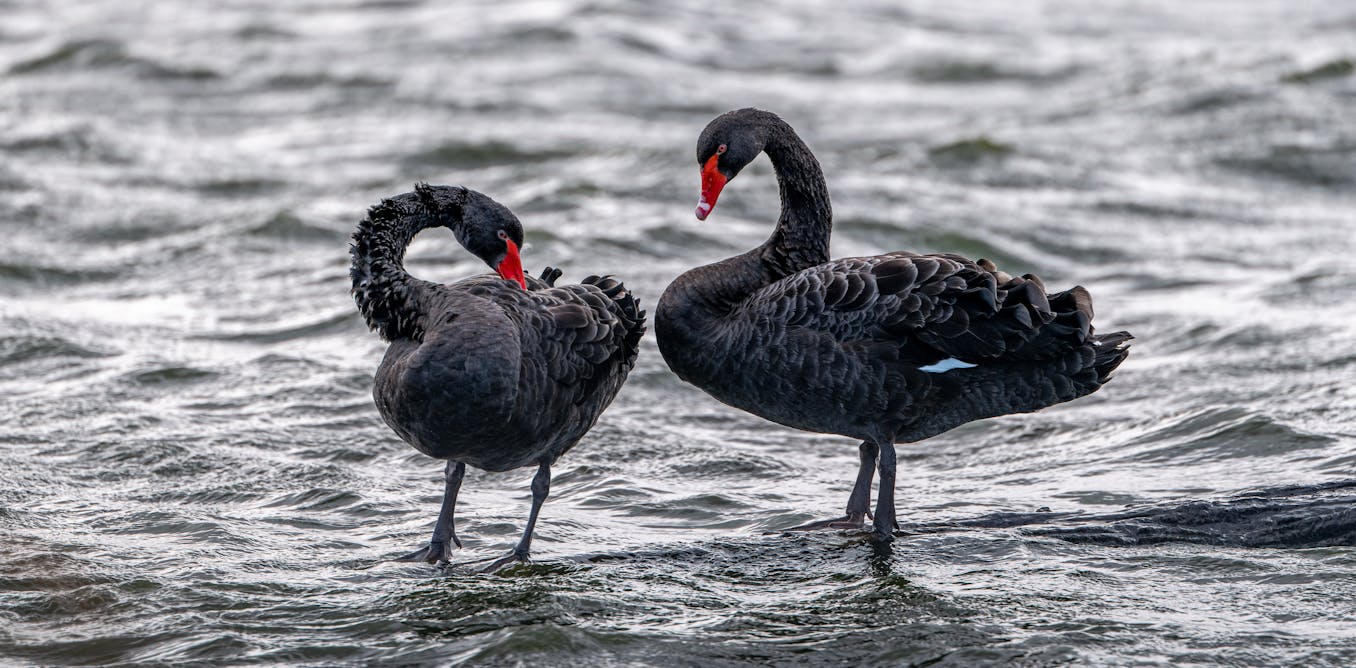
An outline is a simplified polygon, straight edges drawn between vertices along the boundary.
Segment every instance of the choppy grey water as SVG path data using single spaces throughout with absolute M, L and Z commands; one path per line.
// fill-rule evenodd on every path
M 671 665 L 1350 665 L 1356 662 L 1356 296 L 1356 75 L 1356 8 L 1337 2 L 1172 3 L 672 3 L 588 1 L 213 3 L 0 1 L 0 564 L 0 658 L 20 664 L 284 664 Z M 420 180 L 471 185 L 512 207 L 528 226 L 527 268 L 619 274 L 650 307 L 674 275 L 760 243 L 776 215 L 776 187 L 764 158 L 730 187 L 711 221 L 696 223 L 695 134 L 718 112 L 755 104 L 781 113 L 824 162 L 836 212 L 835 256 L 903 249 L 959 252 L 1094 292 L 1101 330 L 1132 329 L 1139 341 L 1117 379 L 1097 395 L 1043 412 L 976 423 L 901 451 L 900 507 L 907 534 L 886 550 L 844 534 L 785 535 L 776 530 L 839 513 L 857 464 L 854 442 L 790 431 L 720 405 L 669 374 L 649 337 L 629 383 L 590 435 L 560 463 L 534 547 L 538 563 L 491 576 L 380 562 L 426 541 L 441 493 L 440 464 L 414 453 L 381 424 L 368 393 L 383 345 L 362 326 L 348 294 L 346 237 L 367 206 Z M 494 556 L 511 546 L 527 514 L 531 470 L 468 475 L 459 511 L 466 559 Z M 444 282 L 484 270 L 446 234 L 427 232 L 411 250 L 413 272 Z

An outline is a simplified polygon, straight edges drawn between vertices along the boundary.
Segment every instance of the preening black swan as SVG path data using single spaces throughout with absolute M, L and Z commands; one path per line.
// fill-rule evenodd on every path
M 894 500 L 896 458 L 894 444 L 918 441 L 976 419 L 1040 409 L 1097 391 L 1127 355 L 1128 332 L 1093 335 L 1091 298 L 1081 286 L 1050 295 L 1036 276 L 1011 277 L 986 260 L 972 261 L 953 254 L 925 255 L 902 251 L 877 256 L 831 260 L 828 254 L 832 215 L 825 181 L 817 160 L 791 127 L 774 113 L 744 108 L 715 118 L 696 142 L 703 187 L 696 218 L 706 219 L 724 186 L 761 152 L 769 154 L 780 187 L 781 213 L 775 232 L 764 244 L 744 254 L 685 272 L 666 289 L 657 306 L 655 325 L 658 344 L 665 361 L 677 375 L 725 403 L 786 426 L 861 439 L 859 472 L 844 517 L 800 528 L 861 527 L 867 515 L 873 469 L 879 469 L 880 481 L 873 531 L 876 540 L 890 541 L 896 528 Z
M 508 209 L 479 192 L 463 188 L 418 184 L 415 191 L 392 197 L 371 208 L 352 237 L 350 272 L 355 300 L 368 325 L 390 343 L 375 376 L 374 399 L 384 421 L 404 440 L 424 454 L 447 461 L 445 494 L 430 545 L 398 559 L 404 561 L 447 562 L 454 542 L 460 548 L 452 517 L 466 465 L 497 472 L 536 464 L 531 512 L 523 536 L 511 553 L 488 568 L 528 559 L 535 521 L 549 490 L 551 464 L 580 440 L 615 396 L 634 364 L 646 314 L 622 284 L 611 277 L 588 277 L 579 285 L 553 286 L 561 272 L 547 267 L 540 280 L 524 276 L 518 252 L 523 238 L 523 226 Z M 416 279 L 402 267 L 406 248 L 420 230 L 447 226 L 462 245 L 497 271 L 444 285 Z

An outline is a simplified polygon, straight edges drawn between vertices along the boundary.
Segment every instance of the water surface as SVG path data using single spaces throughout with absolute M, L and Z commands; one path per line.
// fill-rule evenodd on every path
M 504 2 L 160 3 L 0 1 L 0 397 L 0 656 L 19 664 L 576 665 L 1350 665 L 1356 662 L 1356 394 L 1355 313 L 1356 12 L 1338 3 L 917 3 L 770 3 Z M 1131 329 L 1139 340 L 1116 380 L 1095 396 L 1039 413 L 971 424 L 901 451 L 899 506 L 906 533 L 887 550 L 844 534 L 785 535 L 779 529 L 840 513 L 856 468 L 855 442 L 784 429 L 718 404 L 669 374 L 649 336 L 631 380 L 591 434 L 559 464 L 534 547 L 538 563 L 493 575 L 380 562 L 425 542 L 441 495 L 440 464 L 414 453 L 381 424 L 369 395 L 382 344 L 362 326 L 347 291 L 347 237 L 367 206 L 418 181 L 471 185 L 515 209 L 527 227 L 526 267 L 563 266 L 566 280 L 615 272 L 651 307 L 674 275 L 760 243 L 776 215 L 777 191 L 765 158 L 743 173 L 705 224 L 691 219 L 698 183 L 694 137 L 714 114 L 750 104 L 778 111 L 798 129 L 825 165 L 836 213 L 835 256 L 903 249 L 959 252 L 1093 292 L 1102 330 Z M 530 469 L 504 474 L 469 473 L 459 507 L 465 559 L 492 558 L 513 545 L 528 510 Z M 425 233 L 410 251 L 417 275 L 446 282 L 483 270 L 448 234 Z

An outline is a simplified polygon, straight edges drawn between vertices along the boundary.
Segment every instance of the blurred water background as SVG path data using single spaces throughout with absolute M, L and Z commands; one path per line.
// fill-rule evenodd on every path
M 592 0 L 213 2 L 0 0 L 0 661 L 21 664 L 276 664 L 677 665 L 1351 665 L 1356 662 L 1356 295 L 1356 6 L 1339 2 L 846 2 L 675 3 Z M 367 206 L 422 181 L 473 186 L 511 207 L 527 225 L 526 267 L 562 266 L 566 280 L 617 273 L 651 307 L 674 275 L 760 243 L 777 215 L 776 185 L 764 157 L 729 188 L 712 220 L 696 223 L 695 136 L 712 116 L 745 105 L 775 110 L 797 128 L 823 163 L 834 200 L 836 257 L 906 249 L 989 257 L 1011 272 L 1038 272 L 1053 290 L 1081 283 L 1094 293 L 1100 330 L 1131 329 L 1139 340 L 1116 380 L 1096 395 L 1039 413 L 975 423 L 901 451 L 899 511 L 907 533 L 886 550 L 844 534 L 783 535 L 778 529 L 840 513 L 857 465 L 853 441 L 790 431 L 720 405 L 670 374 L 648 335 L 630 382 L 590 435 L 559 463 L 529 565 L 490 575 L 380 562 L 425 542 L 441 496 L 441 466 L 406 447 L 380 422 L 369 393 L 383 345 L 363 327 L 347 291 L 347 237 Z M 530 471 L 468 475 L 458 512 L 466 559 L 495 556 L 513 544 L 528 511 Z M 485 270 L 446 233 L 426 232 L 412 247 L 411 270 L 446 282 Z

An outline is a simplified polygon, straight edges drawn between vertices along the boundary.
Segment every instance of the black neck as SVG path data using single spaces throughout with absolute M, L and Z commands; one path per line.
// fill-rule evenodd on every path
M 419 300 L 425 284 L 408 273 L 402 265 L 406 250 L 413 239 L 423 229 L 443 224 L 436 215 L 431 215 L 419 200 L 407 195 L 385 200 L 371 209 L 352 237 L 350 274 L 353 294 L 361 313 L 369 326 L 389 341 L 405 338 L 421 339 L 425 328 L 424 315 Z
M 686 272 L 672 283 L 662 297 L 656 324 L 662 346 L 666 336 L 675 341 L 688 332 L 698 332 L 706 324 L 716 322 L 756 291 L 791 274 L 828 261 L 832 214 L 823 174 L 817 161 L 806 145 L 786 123 L 772 114 L 766 114 L 753 130 L 763 137 L 763 149 L 774 164 L 781 194 L 781 214 L 775 231 L 764 244 L 748 252 Z
M 816 158 L 791 127 L 779 118 L 773 117 L 767 127 L 767 137 L 764 149 L 773 164 L 780 190 L 781 212 L 777 228 L 761 249 L 763 259 L 776 279 L 828 261 L 832 214 L 825 178 Z

